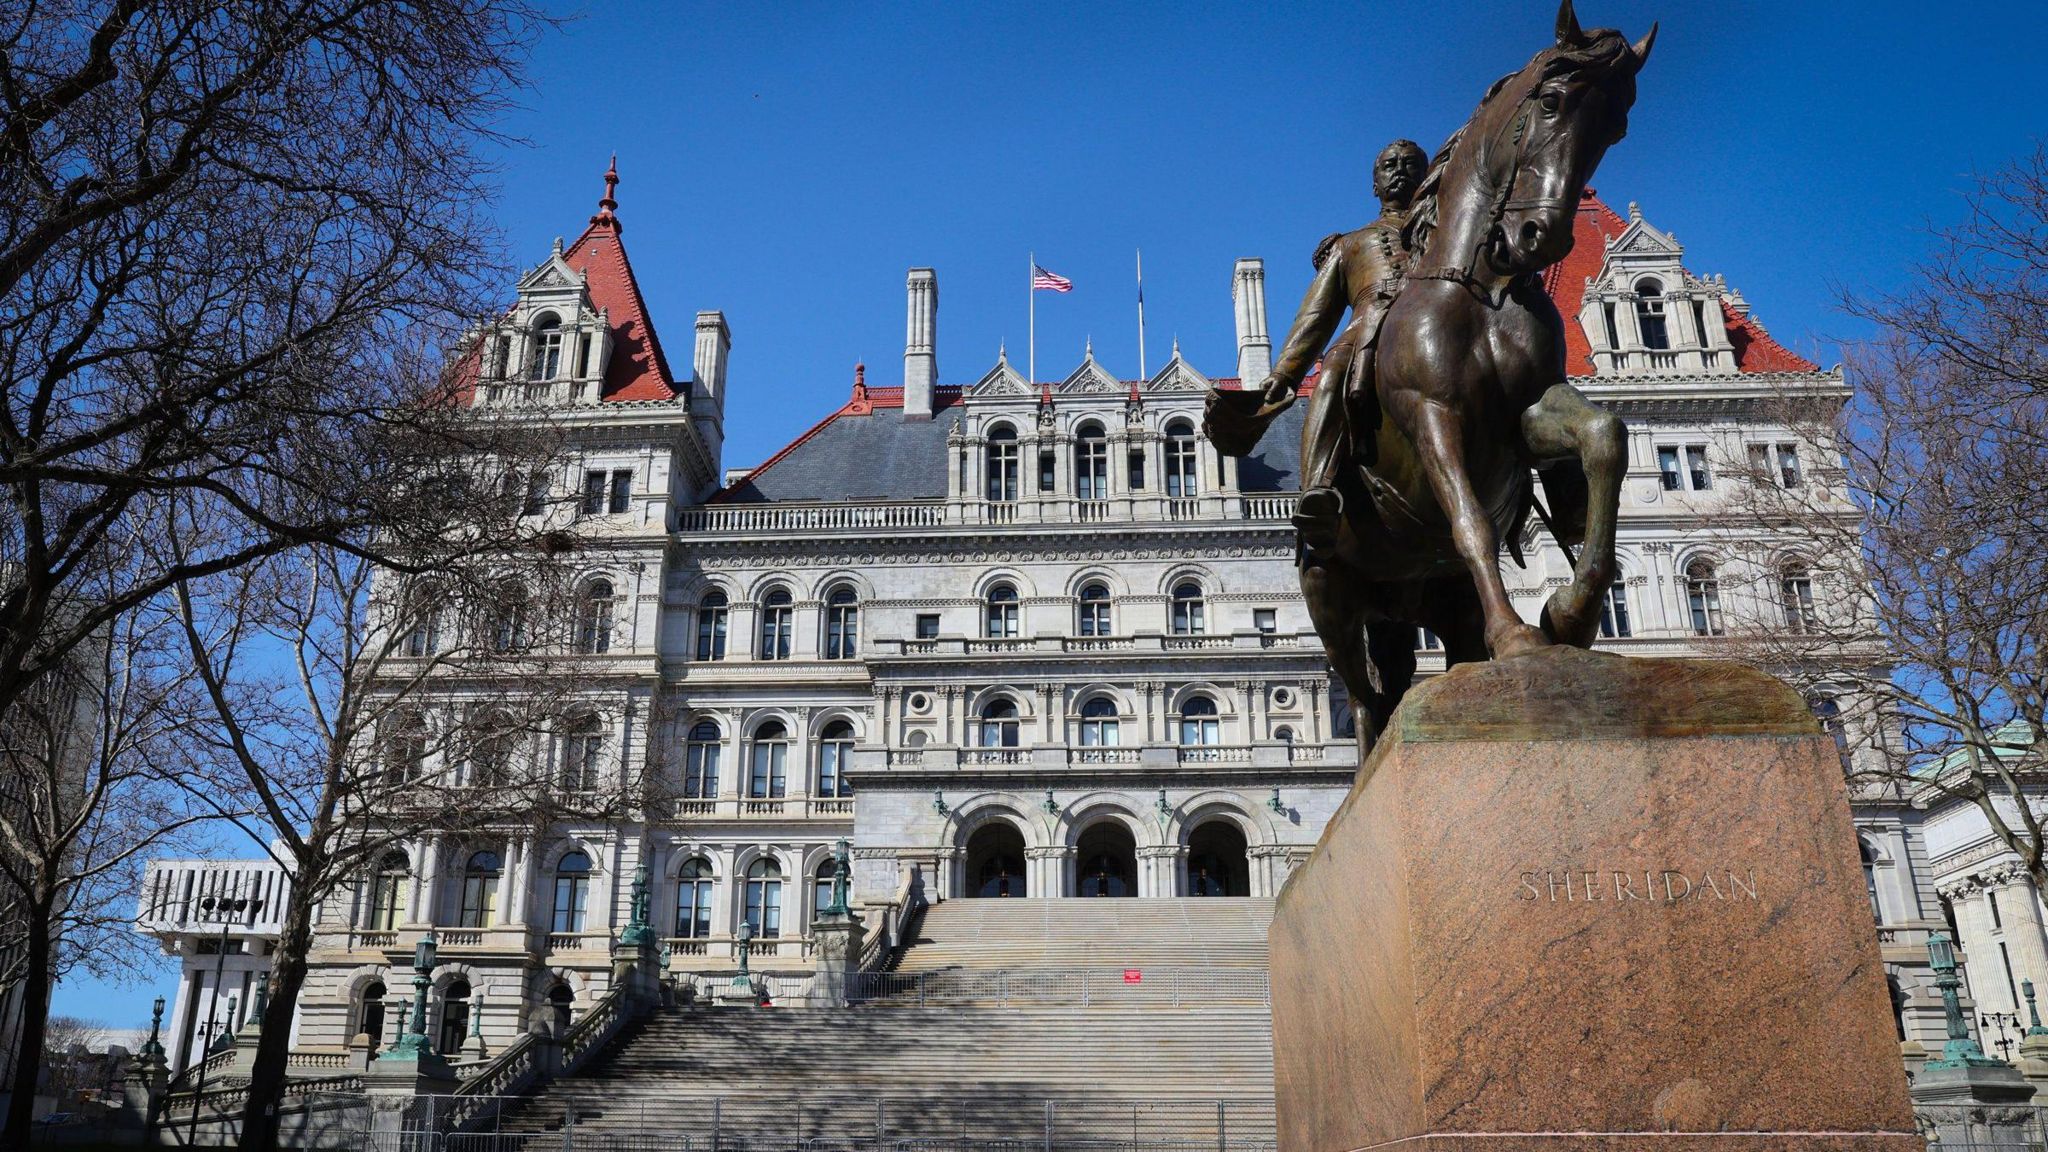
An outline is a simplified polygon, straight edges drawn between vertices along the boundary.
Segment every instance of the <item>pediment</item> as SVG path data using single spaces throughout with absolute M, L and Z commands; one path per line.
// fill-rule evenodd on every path
M 1030 385 L 1014 368 L 1005 356 L 999 356 L 998 362 L 982 378 L 969 388 L 969 394 L 976 396 L 1028 395 L 1032 392 Z
M 582 289 L 585 285 L 586 279 L 583 273 L 577 271 L 566 263 L 559 239 L 550 256 L 521 277 L 517 285 L 518 292 L 546 291 L 570 288 Z
M 1117 378 L 1094 359 L 1091 350 L 1082 363 L 1067 376 L 1057 387 L 1057 391 L 1064 393 L 1082 394 L 1093 393 L 1120 393 L 1126 388 Z
M 1638 216 L 1606 247 L 1609 257 L 1619 255 L 1633 257 L 1667 257 L 1675 260 L 1682 257 L 1683 249 L 1672 237 Z
M 1211 381 L 1183 359 L 1176 344 L 1173 356 L 1145 385 L 1147 391 L 1205 391 L 1213 385 Z

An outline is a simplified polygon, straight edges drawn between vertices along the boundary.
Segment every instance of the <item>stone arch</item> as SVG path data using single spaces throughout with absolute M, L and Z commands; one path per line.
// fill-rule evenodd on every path
M 996 699 L 1006 699 L 1016 706 L 1020 719 L 1037 716 L 1034 700 L 1035 693 L 1023 687 L 999 683 L 981 689 L 973 693 L 967 701 L 967 712 L 970 719 L 979 718 L 987 704 Z
M 1170 693 L 1167 702 L 1167 711 L 1170 716 L 1178 717 L 1189 699 L 1196 696 L 1206 696 L 1215 703 L 1220 717 L 1234 718 L 1239 714 L 1240 708 L 1234 692 L 1219 684 L 1206 681 L 1192 681 L 1179 686 Z
M 1225 819 L 1237 824 L 1245 834 L 1249 848 L 1278 845 L 1280 839 L 1270 819 L 1271 814 L 1265 805 L 1236 792 L 1213 789 L 1194 794 L 1175 805 L 1166 830 L 1168 842 L 1185 845 L 1194 829 L 1203 823 L 1218 819 Z
M 1066 712 L 1069 717 L 1079 717 L 1081 708 L 1088 700 L 1098 697 L 1104 697 L 1113 701 L 1122 717 L 1131 718 L 1138 714 L 1139 706 L 1127 688 L 1105 681 L 1092 681 L 1069 689 L 1065 703 Z
M 739 725 L 738 737 L 743 741 L 752 741 L 759 730 L 769 721 L 780 721 L 793 741 L 797 733 L 805 730 L 791 711 L 777 707 L 765 707 L 754 710 L 746 715 Z
M 997 567 L 981 574 L 974 584 L 973 599 L 978 602 L 986 602 L 990 590 L 999 584 L 1009 584 L 1017 593 L 1020 604 L 1034 599 L 1037 595 L 1035 584 L 1020 570 L 1010 567 Z
M 1128 597 L 1130 593 L 1127 582 L 1115 570 L 1103 565 L 1089 565 L 1079 569 L 1065 582 L 1065 597 L 1078 601 L 1085 586 L 1094 583 L 1102 583 L 1107 587 L 1112 605 Z
M 1147 814 L 1138 802 L 1121 792 L 1097 791 L 1080 795 L 1066 804 L 1060 816 L 1057 831 L 1059 843 L 1070 849 L 1077 847 L 1081 835 L 1088 826 L 1110 818 L 1128 826 L 1139 848 L 1162 844 L 1156 813 Z
M 764 601 L 767 595 L 778 587 L 790 593 L 793 602 L 805 598 L 803 587 L 795 575 L 778 569 L 771 569 L 756 576 L 745 588 L 744 596 L 734 598 L 756 606 Z
M 1036 804 L 1014 793 L 989 792 L 973 796 L 956 805 L 950 810 L 941 834 L 941 843 L 963 851 L 969 838 L 980 827 L 992 821 L 1004 821 L 1015 824 L 1023 835 L 1027 849 L 1043 847 L 1052 842 L 1042 820 L 1032 815 Z
M 877 597 L 872 583 L 865 574 L 855 569 L 837 568 L 827 571 L 813 581 L 807 598 L 822 601 L 836 588 L 843 586 L 852 588 L 855 593 L 857 605 L 866 606 Z
M 843 721 L 851 725 L 857 743 L 865 740 L 867 735 L 867 711 L 850 706 L 831 706 L 815 710 L 808 721 L 807 734 L 813 742 L 817 741 L 825 729 L 833 723 Z
M 1213 601 L 1224 591 L 1223 583 L 1217 573 L 1204 564 L 1184 562 L 1174 565 L 1165 571 L 1157 586 L 1157 595 L 1170 598 L 1175 587 L 1182 582 L 1192 580 L 1201 586 L 1205 600 Z

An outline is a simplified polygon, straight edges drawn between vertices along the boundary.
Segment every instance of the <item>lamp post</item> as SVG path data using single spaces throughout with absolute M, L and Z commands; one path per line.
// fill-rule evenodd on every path
M 437 963 L 437 939 L 431 926 L 416 946 L 413 983 L 415 994 L 411 1007 L 410 1027 L 403 1029 L 399 1038 L 388 1051 L 379 1056 L 378 1060 L 415 1061 L 436 1054 L 426 1031 L 426 1016 L 433 971 Z
M 252 897 L 225 897 L 205 896 L 199 902 L 202 921 L 219 924 L 216 971 L 206 1029 L 201 1047 L 199 1076 L 195 1089 L 187 1141 L 188 1145 L 195 1143 L 201 1103 L 208 1074 L 208 1059 L 211 1054 L 223 980 L 228 930 L 246 914 L 252 916 L 261 910 L 263 901 Z
M 734 980 L 735 985 L 745 984 L 751 988 L 751 979 L 749 965 L 750 944 L 755 934 L 750 920 L 743 919 L 735 936 L 738 947 L 738 972 Z
M 824 917 L 832 919 L 843 919 L 851 916 L 848 900 L 848 891 L 850 876 L 850 852 L 848 840 L 841 838 L 836 841 L 834 851 L 834 869 L 829 904 L 823 911 Z
M 1946 933 L 1936 930 L 1928 936 L 1927 945 L 1931 967 L 1935 973 L 1935 983 L 1943 999 L 1948 1038 L 1939 1059 L 1928 1061 L 1924 1068 L 1936 1068 L 2003 1067 L 2002 1062 L 1988 1057 L 1975 1039 L 1970 1037 L 1967 1018 L 1961 1010 L 1958 992 L 1961 985 L 1952 941 Z

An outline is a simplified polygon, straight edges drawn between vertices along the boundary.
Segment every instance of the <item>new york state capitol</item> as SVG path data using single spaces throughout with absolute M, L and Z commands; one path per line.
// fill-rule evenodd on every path
M 1272 356 L 1262 261 L 1238 260 L 1230 280 L 1238 357 L 1225 379 L 1207 376 L 1178 353 L 1148 379 L 1123 379 L 1088 354 L 1058 381 L 1029 382 L 1003 355 L 967 384 L 939 383 L 936 274 L 910 271 L 902 382 L 871 386 L 857 369 L 849 398 L 757 467 L 726 470 L 722 457 L 730 332 L 720 312 L 698 312 L 686 372 L 671 364 L 634 280 L 610 194 L 587 229 L 523 276 L 500 327 L 486 333 L 479 403 L 560 406 L 577 456 L 550 480 L 592 537 L 577 609 L 604 626 L 578 630 L 585 700 L 548 743 L 565 785 L 593 788 L 632 769 L 664 785 L 632 818 L 486 842 L 412 844 L 325 908 L 295 1030 L 295 1061 L 337 1067 L 385 1044 L 414 941 L 432 924 L 441 944 L 430 1030 L 444 1051 L 498 1050 L 540 1015 L 571 1020 L 604 993 L 636 868 L 653 877 L 651 907 L 674 973 L 730 973 L 742 923 L 752 927 L 752 968 L 787 987 L 805 976 L 837 840 L 851 842 L 855 905 L 880 939 L 908 898 L 1271 897 L 1307 854 L 1350 785 L 1357 761 L 1346 708 L 1297 590 L 1294 529 L 1299 404 L 1248 458 L 1221 457 L 1199 432 L 1204 390 L 1263 378 Z M 1606 610 L 1601 646 L 1627 654 L 1708 655 L 1736 617 L 1828 611 L 1828 591 L 1768 547 L 1736 549 L 1701 524 L 1744 468 L 1762 461 L 1776 484 L 1818 483 L 1827 463 L 1765 413 L 1788 389 L 1840 404 L 1845 380 L 1776 344 L 1726 282 L 1685 271 L 1678 243 L 1634 210 L 1618 215 L 1589 191 L 1576 218 L 1576 249 L 1545 281 L 1565 316 L 1574 383 L 1625 417 L 1630 434 L 1619 543 L 1622 571 Z M 182 959 L 183 977 L 165 1036 L 176 1070 L 196 1058 L 214 999 L 241 1025 L 276 927 L 263 910 L 229 930 L 225 957 L 196 903 L 206 894 L 283 882 L 267 861 L 155 861 L 142 892 L 139 925 Z M 1909 1061 L 1943 1035 L 1923 940 L 1944 918 L 1911 799 L 1874 794 L 1858 804 L 1867 875 Z M 1528 617 L 1569 570 L 1554 546 L 1531 531 L 1528 568 L 1509 577 Z M 2005 1009 L 2004 984 L 1978 958 L 1997 943 L 1970 921 L 1962 936 L 1979 1005 Z M 2048 984 L 2037 897 L 2023 897 L 2035 944 L 2011 960 Z M 1855 708 L 1816 698 L 1829 724 L 1854 723 Z M 1417 638 L 1424 674 L 1442 669 L 1426 634 Z

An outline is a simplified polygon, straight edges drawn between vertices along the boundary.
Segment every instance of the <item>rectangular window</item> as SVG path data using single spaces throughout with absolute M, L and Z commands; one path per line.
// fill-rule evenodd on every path
M 1679 453 L 1676 447 L 1658 447 L 1657 454 L 1662 488 L 1666 491 L 1679 491 L 1683 489 L 1683 482 L 1679 464 Z
M 1692 489 L 1696 491 L 1704 491 L 1712 488 L 1712 476 L 1708 467 L 1706 449 L 1705 445 L 1688 445 L 1685 449 L 1687 472 Z
M 929 640 L 938 638 L 940 626 L 940 614 L 917 614 L 915 621 L 915 637 L 920 640 Z
M 1605 303 L 1602 309 L 1606 341 L 1609 349 L 1618 349 L 1620 344 L 1616 330 L 1615 309 L 1613 303 Z
M 598 515 L 604 512 L 607 493 L 607 474 L 603 471 L 588 471 L 585 476 L 583 500 L 580 508 L 582 515 Z
M 1277 621 L 1276 610 L 1268 608 L 1254 609 L 1254 624 L 1257 631 L 1268 634 L 1274 633 L 1277 629 Z
M 1781 444 L 1776 447 L 1780 483 L 1786 490 L 1799 487 L 1802 479 L 1796 446 L 1791 444 Z
M 1416 649 L 1420 651 L 1441 651 L 1443 646 L 1439 637 L 1427 628 L 1417 628 Z
M 1145 452 L 1141 449 L 1133 449 L 1128 454 L 1128 485 L 1131 491 L 1144 491 L 1146 482 Z
M 2013 1003 L 2017 1005 L 2022 1001 L 2015 983 L 2006 942 L 2000 941 L 1998 945 L 2005 974 Z
M 629 511 L 633 474 L 631 470 L 616 470 L 611 473 L 610 486 L 609 512 L 615 514 Z
M 1747 455 L 1750 469 L 1759 484 L 1773 483 L 1770 445 L 1752 444 L 1747 447 Z
M 1989 909 L 1993 920 L 1994 929 L 2002 929 L 2002 918 L 1998 902 L 1996 890 L 1986 892 Z
M 535 470 L 527 478 L 522 510 L 523 515 L 532 516 L 541 514 L 545 509 L 549 485 L 549 476 L 545 470 Z
M 1701 347 L 1706 348 L 1710 346 L 1706 333 L 1707 331 L 1703 301 L 1695 298 L 1692 302 L 1692 314 L 1695 326 L 1695 333 Z
M 1039 453 L 1039 475 L 1038 490 L 1043 493 L 1055 491 L 1056 482 L 1056 458 L 1054 452 L 1047 451 Z
M 590 374 L 592 351 L 596 341 L 593 335 L 587 335 L 582 339 L 580 348 L 578 377 L 588 377 Z

